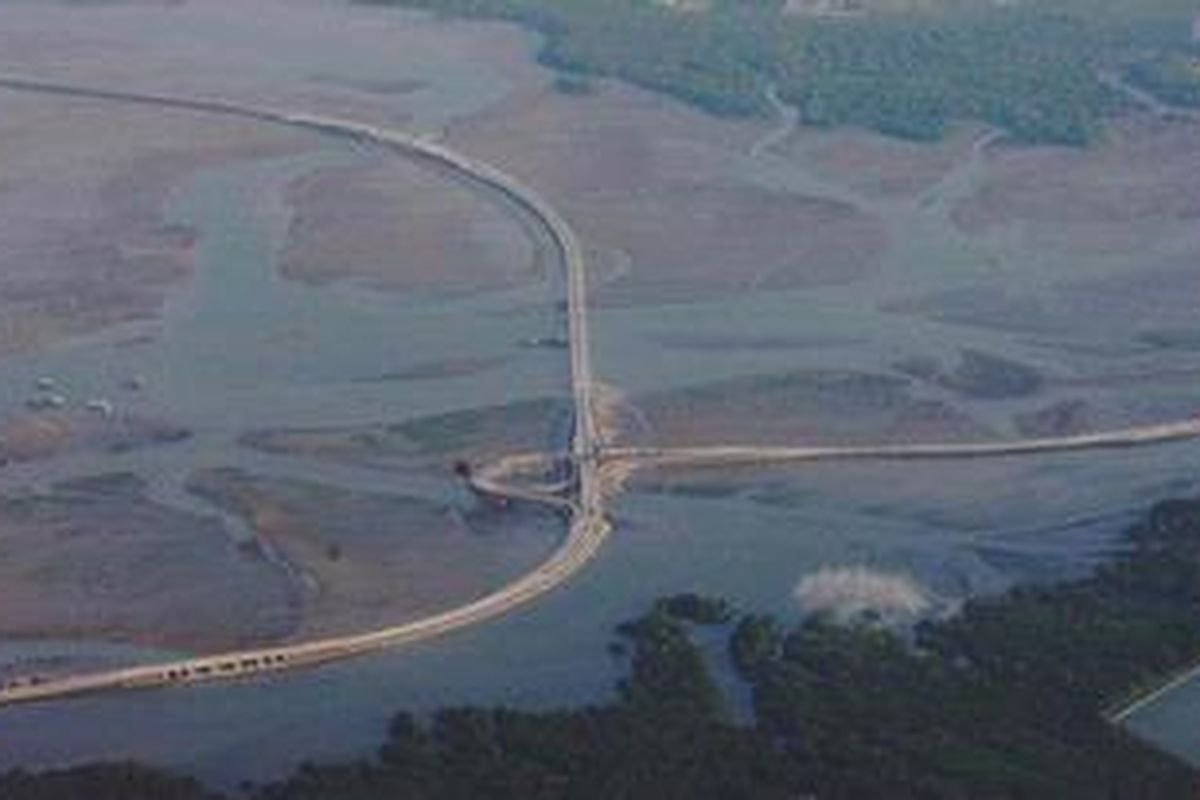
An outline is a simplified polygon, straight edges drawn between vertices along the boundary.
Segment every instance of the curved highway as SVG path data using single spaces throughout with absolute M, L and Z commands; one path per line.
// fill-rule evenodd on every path
M 564 507 L 572 514 L 568 535 L 550 557 L 530 573 L 469 604 L 402 625 L 362 633 L 288 645 L 238 651 L 78 675 L 42 679 L 36 676 L 15 679 L 0 687 L 0 704 L 39 700 L 87 692 L 172 685 L 245 676 L 315 664 L 440 635 L 502 615 L 564 583 L 597 552 L 610 530 L 597 480 L 595 457 L 600 445 L 593 410 L 593 389 L 588 332 L 585 264 L 580 243 L 568 223 L 534 191 L 506 173 L 433 142 L 388 129 L 327 116 L 290 113 L 220 101 L 181 98 L 60 84 L 22 77 L 0 76 L 0 88 L 233 116 L 293 126 L 360 141 L 443 167 L 462 179 L 495 190 L 529 213 L 545 230 L 559 252 L 566 273 L 574 426 L 570 446 L 574 475 L 566 496 L 508 487 L 492 480 L 478 488 L 492 493 Z
M 574 427 L 569 448 L 573 474 L 564 486 L 516 486 L 516 473 L 548 462 L 545 454 L 511 456 L 472 475 L 471 484 L 476 491 L 509 499 L 539 503 L 566 510 L 571 518 L 567 536 L 549 558 L 532 571 L 492 593 L 463 606 L 404 624 L 361 633 L 292 644 L 236 651 L 77 675 L 17 678 L 0 687 L 0 705 L 100 691 L 178 685 L 280 671 L 350 657 L 373 650 L 423 640 L 495 618 L 537 598 L 569 580 L 597 553 L 610 532 L 601 487 L 602 469 L 616 465 L 628 468 L 723 465 L 846 459 L 971 458 L 1146 445 L 1200 436 L 1200 420 L 1081 435 L 1001 442 L 804 447 L 723 446 L 687 448 L 607 448 L 597 425 L 588 320 L 586 267 L 580 243 L 568 223 L 532 189 L 502 171 L 430 141 L 373 125 L 319 115 L 295 114 L 219 101 L 179 98 L 64 85 L 20 77 L 0 77 L 0 88 L 234 116 L 303 128 L 361 141 L 448 170 L 462 180 L 496 191 L 531 215 L 544 229 L 558 251 L 566 273 Z

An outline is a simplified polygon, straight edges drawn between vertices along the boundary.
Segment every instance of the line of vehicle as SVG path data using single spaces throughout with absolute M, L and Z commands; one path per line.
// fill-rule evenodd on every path
M 45 680 L 19 680 L 0 687 L 0 704 L 42 700 L 87 692 L 174 685 L 255 675 L 317 664 L 442 635 L 507 613 L 567 582 L 598 552 L 611 530 L 605 511 L 599 470 L 615 465 L 630 467 L 695 467 L 853 459 L 928 459 L 975 458 L 1150 445 L 1200 436 L 1200 419 L 1113 431 L 1009 441 L 796 447 L 724 446 L 669 448 L 609 447 L 602 439 L 594 412 L 595 382 L 591 366 L 586 269 L 582 248 L 570 225 L 540 195 L 507 173 L 429 140 L 369 124 L 320 115 L 289 113 L 219 101 L 170 97 L 58 84 L 26 78 L 0 76 L 0 88 L 62 95 L 228 115 L 298 127 L 361 141 L 443 167 L 461 178 L 498 191 L 542 224 L 558 251 L 567 275 L 567 303 L 572 398 L 575 421 L 569 451 L 574 477 L 561 493 L 541 487 L 521 487 L 506 478 L 506 469 L 547 457 L 538 455 L 508 457 L 507 464 L 479 471 L 471 480 L 478 491 L 510 499 L 539 503 L 567 510 L 572 518 L 566 538 L 548 559 L 532 571 L 496 591 L 466 605 L 405 624 L 361 633 L 287 645 L 250 649 Z
M 285 112 L 222 101 L 173 97 L 62 84 L 24 77 L 0 76 L 0 88 L 224 115 L 287 125 L 366 142 L 415 159 L 432 162 L 465 179 L 496 190 L 531 214 L 543 226 L 558 249 L 567 277 L 567 310 L 569 321 L 571 386 L 575 420 L 570 447 L 575 476 L 566 498 L 491 482 L 485 489 L 495 494 L 567 508 L 572 518 L 566 538 L 544 563 L 514 581 L 471 603 L 405 624 L 354 634 L 272 647 L 249 649 L 77 675 L 17 679 L 0 688 L 0 705 L 61 697 L 80 693 L 174 685 L 242 677 L 312 665 L 443 635 L 503 615 L 566 582 L 595 555 L 610 531 L 597 481 L 595 460 L 600 444 L 593 412 L 593 388 L 587 318 L 587 276 L 582 248 L 570 225 L 541 196 L 509 174 L 429 140 L 369 124 L 322 115 Z

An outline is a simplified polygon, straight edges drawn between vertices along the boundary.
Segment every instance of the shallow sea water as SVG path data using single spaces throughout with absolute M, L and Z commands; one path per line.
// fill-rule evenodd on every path
M 476 702 L 535 708 L 607 698 L 620 667 L 604 651 L 612 626 L 664 593 L 691 590 L 724 595 L 746 607 L 797 617 L 792 591 L 803 576 L 827 566 L 861 566 L 910 576 L 948 608 L 967 594 L 1076 575 L 1111 551 L 1136 511 L 1161 498 L 1197 490 L 1200 443 L 1151 448 L 961 463 L 830 464 L 754 472 L 641 475 L 614 507 L 617 529 L 601 555 L 573 583 L 509 617 L 432 642 L 263 681 L 87 698 L 0 710 L 0 766 L 44 766 L 129 756 L 193 772 L 221 786 L 278 776 L 302 760 L 361 756 L 377 745 L 392 711 Z M 186 444 L 116 455 L 84 456 L 4 472 L 0 488 L 48 487 L 59 479 L 126 469 L 150 477 L 153 498 L 199 513 L 217 512 L 180 488 L 194 469 L 234 465 L 265 474 L 460 503 L 449 480 L 274 457 L 235 446 L 246 428 L 393 422 L 448 411 L 565 394 L 564 352 L 521 344 L 556 332 L 560 278 L 505 292 L 439 297 L 389 297 L 350 289 L 305 287 L 278 279 L 272 257 L 289 220 L 281 191 L 293 177 L 359 157 L 351 147 L 330 139 L 314 154 L 205 171 L 173 199 L 171 216 L 201 230 L 197 278 L 174 295 L 162 322 L 124 326 L 50 352 L 0 363 L 0 410 L 21 405 L 38 375 L 53 374 L 78 397 L 114 396 L 196 429 Z M 1076 305 L 1059 300 L 1052 327 L 1034 311 L 1003 313 L 1009 292 L 1049 302 L 1068 284 L 1129 269 L 1115 258 L 1085 265 L 1027 253 L 1017 232 L 981 244 L 948 233 L 942 206 L 976 178 L 968 163 L 919 211 L 877 208 L 901 238 L 880 275 L 854 285 L 737 296 L 713 303 L 599 309 L 592 315 L 601 378 L 632 394 L 683 388 L 719 378 L 797 369 L 844 368 L 878 371 L 915 352 L 948 356 L 967 345 L 1082 377 L 1176 369 L 1180 378 L 1121 382 L 1095 391 L 1113 424 L 1177 417 L 1200 407 L 1199 352 L 1163 352 L 1131 345 L 1140 320 L 1118 286 Z M 289 52 L 266 78 L 284 84 L 302 74 L 360 80 L 410 78 L 433 82 L 397 105 L 396 116 L 430 129 L 502 92 L 502 80 L 473 66 L 434 65 L 414 50 L 406 73 L 373 48 L 344 61 L 313 47 L 319 24 L 298 40 L 267 42 L 264 49 Z M 1130 720 L 1130 728 L 1200 762 L 1200 681 L 1168 696 Z M 152 12 L 143 23 L 162 47 L 195 53 L 199 40 L 229 36 L 231 5 L 182 36 L 170 11 Z M 0 659 L 80 651 L 112 662 L 145 657 L 144 651 L 78 642 L 29 644 L 0 642 Z M 868 202 L 792 167 L 746 163 L 748 180 Z M 505 368 L 411 382 L 363 379 L 461 358 L 502 358 Z M 240 54 L 220 80 L 235 83 L 237 69 L 267 70 L 236 37 L 229 46 Z M 984 420 L 1008 420 L 1020 402 L 972 406 Z M 119 385 L 130 375 L 146 375 L 148 389 L 127 401 Z M 357 11 L 354 23 L 381 30 L 394 20 Z M 888 310 L 897 301 L 925 301 L 928 314 Z M 968 306 L 979 314 L 947 320 L 939 312 Z M 18 17 L 31 27 L 44 10 L 28 5 Z M 1037 403 L 1070 396 L 1074 389 L 1053 389 Z M 135 12 L 116 7 L 94 13 L 113 19 Z M 690 340 L 728 346 L 679 346 Z M 1181 312 L 1164 308 L 1163 325 Z M 228 518 L 231 536 L 246 535 Z

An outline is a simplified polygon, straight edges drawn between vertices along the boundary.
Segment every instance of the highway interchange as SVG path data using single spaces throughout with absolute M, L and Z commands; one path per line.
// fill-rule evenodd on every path
M 614 490 L 607 474 L 634 469 L 848 459 L 969 458 L 1146 445 L 1200 436 L 1200 419 L 1131 429 L 1071 436 L 999 442 L 828 447 L 765 447 L 737 446 L 664 449 L 609 446 L 605 441 L 596 416 L 596 383 L 591 360 L 587 270 L 582 247 L 570 224 L 533 189 L 502 171 L 425 138 L 345 119 L 244 106 L 232 102 L 182 98 L 66 85 L 20 77 L 0 77 L 0 89 L 44 93 L 245 118 L 292 126 L 350 139 L 443 168 L 463 180 L 499 193 L 529 214 L 545 230 L 565 271 L 571 388 L 574 422 L 569 447 L 570 479 L 560 487 L 521 486 L 511 475 L 551 461 L 545 454 L 514 456 L 476 470 L 471 481 L 478 492 L 517 501 L 541 503 L 567 511 L 570 518 L 568 533 L 548 559 L 518 579 L 470 603 L 402 625 L 291 644 L 199 656 L 74 675 L 19 677 L 0 687 L 0 705 L 43 700 L 91 692 L 171 686 L 265 674 L 318 664 L 439 636 L 501 616 L 566 583 L 597 554 L 613 529 L 605 511 L 606 494 Z

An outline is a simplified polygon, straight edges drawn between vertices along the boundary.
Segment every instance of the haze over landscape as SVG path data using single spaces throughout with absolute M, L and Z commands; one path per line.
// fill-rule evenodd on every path
M 0 798 L 888 797 L 1194 797 L 1200 765 L 1200 472 L 1200 6 L 1195 1 L 787 0 L 0 0 Z

